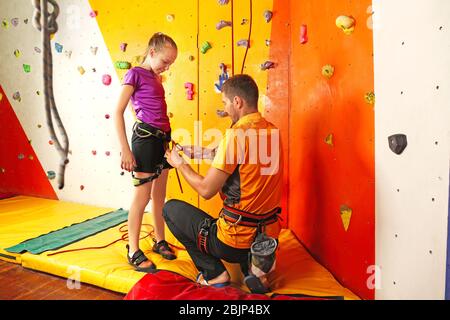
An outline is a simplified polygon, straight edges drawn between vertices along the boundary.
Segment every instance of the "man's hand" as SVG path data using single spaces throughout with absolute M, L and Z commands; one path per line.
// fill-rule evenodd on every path
M 216 150 L 217 148 L 213 149 L 203 148 L 204 147 L 195 146 L 189 145 L 191 146 L 183 146 L 183 151 L 189 159 L 206 159 L 213 160 L 215 156 Z
M 168 149 L 166 151 L 165 156 L 167 160 L 168 163 L 173 167 L 178 169 L 182 164 L 186 163 L 184 159 L 179 154 L 177 148 L 174 147 L 172 150 Z

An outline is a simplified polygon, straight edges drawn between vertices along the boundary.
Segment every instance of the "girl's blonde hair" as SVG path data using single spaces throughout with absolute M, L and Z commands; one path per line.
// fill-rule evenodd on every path
M 156 32 L 150 39 L 146 50 L 142 57 L 141 62 L 142 60 L 141 65 L 143 63 L 148 55 L 151 48 L 153 48 L 157 52 L 164 48 L 167 44 L 171 46 L 175 49 L 177 50 L 177 46 L 175 42 L 171 37 L 160 32 Z

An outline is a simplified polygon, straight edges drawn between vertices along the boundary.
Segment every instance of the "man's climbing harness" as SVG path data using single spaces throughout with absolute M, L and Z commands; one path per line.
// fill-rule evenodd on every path
M 59 189 L 63 189 L 64 185 L 64 180 L 65 168 L 68 163 L 69 141 L 66 131 L 63 125 L 56 106 L 53 90 L 53 69 L 51 47 L 50 42 L 51 36 L 57 32 L 58 28 L 56 21 L 59 11 L 59 7 L 55 0 L 31 0 L 35 8 L 33 19 L 33 24 L 38 30 L 42 32 L 43 54 L 43 69 L 44 89 L 45 105 L 47 124 L 49 128 L 51 138 L 55 145 L 60 157 L 58 176 L 58 185 Z M 55 120 L 62 138 L 62 144 L 58 139 L 55 132 L 52 116 Z M 48 3 L 53 7 L 52 13 L 48 12 Z

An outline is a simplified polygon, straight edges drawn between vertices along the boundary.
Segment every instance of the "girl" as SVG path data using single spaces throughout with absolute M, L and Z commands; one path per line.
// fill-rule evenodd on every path
M 142 64 L 129 70 L 124 77 L 122 90 L 116 110 L 115 122 L 121 149 L 121 168 L 132 173 L 135 190 L 128 217 L 129 241 L 127 246 L 128 254 L 128 262 L 134 266 L 136 270 L 146 272 L 153 272 L 157 268 L 139 248 L 139 238 L 144 210 L 151 198 L 152 200 L 151 209 L 154 215 L 155 227 L 155 243 L 152 250 L 171 260 L 177 258 L 165 240 L 164 231 L 164 221 L 162 215 L 162 210 L 165 200 L 168 169 L 172 168 L 167 162 L 164 156 L 167 143 L 170 139 L 171 130 L 160 73 L 168 70 L 177 57 L 177 47 L 172 38 L 161 33 L 155 33 L 150 39 Z M 132 146 L 130 150 L 125 129 L 124 113 L 130 98 L 136 115 L 137 120 L 133 127 Z

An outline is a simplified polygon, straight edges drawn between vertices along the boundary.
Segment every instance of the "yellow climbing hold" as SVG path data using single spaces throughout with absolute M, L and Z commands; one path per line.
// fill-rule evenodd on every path
M 366 93 L 365 96 L 365 100 L 368 104 L 372 104 L 372 106 L 375 102 L 375 96 L 374 92 L 371 91 L 371 92 Z
M 336 22 L 336 26 L 341 29 L 342 29 L 345 34 L 348 35 L 352 34 L 354 32 L 355 26 L 355 19 L 351 16 L 346 16 L 342 15 L 342 16 L 337 17 Z
M 79 73 L 82 75 L 85 73 L 85 69 L 81 66 L 79 66 L 78 69 Z
M 333 146 L 334 146 L 333 141 L 333 134 L 329 134 L 325 139 L 325 141 L 328 145 Z
M 132 60 L 132 64 L 135 65 L 139 65 L 143 63 L 144 57 L 142 56 L 134 56 Z
M 332 65 L 328 64 L 322 67 L 322 75 L 328 79 L 329 79 L 333 76 L 334 72 L 334 67 Z
M 166 17 L 167 21 L 169 22 L 173 22 L 175 17 L 174 16 L 173 14 L 168 14 Z
M 1 102 L 3 98 L 3 94 L 1 93 L 0 93 L 0 100 Z
M 21 54 L 19 50 L 17 48 L 14 52 L 14 54 L 17 58 L 20 57 Z
M 349 227 L 350 222 L 352 213 L 352 209 L 345 205 L 341 205 L 340 207 L 340 211 L 341 217 L 345 231 L 347 231 Z

